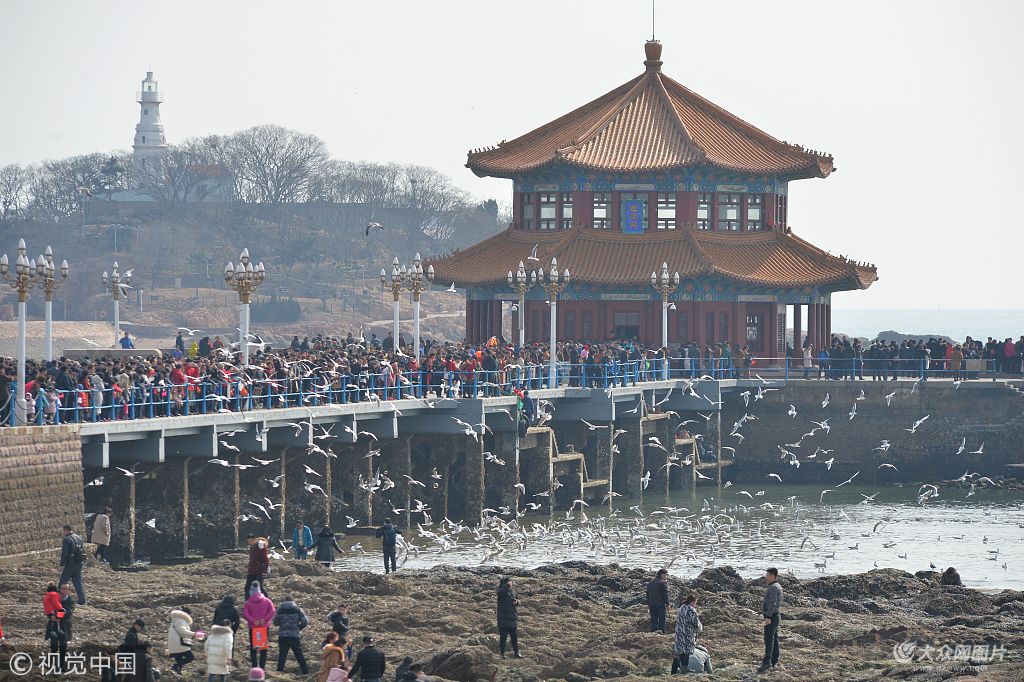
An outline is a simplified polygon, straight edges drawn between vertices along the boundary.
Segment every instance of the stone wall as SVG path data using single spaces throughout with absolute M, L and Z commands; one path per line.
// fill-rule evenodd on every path
M 84 511 L 81 448 L 77 426 L 32 426 L 0 429 L 0 542 L 0 557 L 10 557 L 59 548 L 62 535 L 61 527 L 67 523 L 84 536 L 82 528 Z
M 966 470 L 992 477 L 1014 475 L 1006 464 L 1024 462 L 1024 395 L 1007 384 L 987 382 L 964 382 L 957 390 L 950 381 L 912 382 L 871 382 L 810 381 L 793 382 L 755 402 L 753 389 L 747 407 L 740 396 L 730 395 L 722 409 L 723 444 L 737 448 L 736 471 L 730 472 L 732 480 L 771 483 L 766 477 L 771 471 L 780 474 L 784 483 L 836 483 L 861 470 L 858 483 L 866 485 L 957 479 Z M 728 435 L 745 412 L 759 419 L 747 422 L 740 430 L 744 440 Z M 790 466 L 779 449 L 779 445 L 798 455 L 801 467 Z M 830 433 L 820 430 L 801 438 L 828 418 Z M 906 430 L 928 414 L 929 418 L 912 433 Z M 808 459 L 819 448 L 833 452 Z M 887 451 L 878 450 L 884 438 L 891 444 Z M 963 453 L 956 454 L 965 436 L 967 444 Z M 831 471 L 822 462 L 834 457 Z M 885 462 L 899 469 L 877 468 Z M 796 407 L 796 417 L 789 416 L 790 406 Z M 972 454 L 984 443 L 983 454 Z M 855 403 L 857 415 L 849 417 Z M 888 404 L 885 396 L 895 393 Z M 786 444 L 800 443 L 799 449 Z M 827 393 L 828 405 L 822 407 Z

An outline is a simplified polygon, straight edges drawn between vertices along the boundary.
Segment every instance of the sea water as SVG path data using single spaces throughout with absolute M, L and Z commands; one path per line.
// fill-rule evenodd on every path
M 962 342 L 969 334 L 973 339 L 985 341 L 989 336 L 1002 340 L 1009 338 L 1016 340 L 1024 333 L 1024 309 L 922 309 L 876 309 L 832 308 L 832 328 L 834 332 L 852 336 L 873 339 L 882 331 L 890 330 L 913 335 L 942 335 Z

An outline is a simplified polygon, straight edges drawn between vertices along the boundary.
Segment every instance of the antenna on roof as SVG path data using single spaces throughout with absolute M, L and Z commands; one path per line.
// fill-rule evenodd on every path
M 652 36 L 651 41 L 655 40 L 655 17 L 656 19 L 655 12 L 655 6 L 656 0 L 652 0 Z

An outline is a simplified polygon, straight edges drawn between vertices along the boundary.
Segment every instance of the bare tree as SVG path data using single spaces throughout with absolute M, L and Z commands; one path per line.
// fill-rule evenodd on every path
M 0 222 L 8 222 L 23 211 L 30 200 L 31 174 L 28 169 L 17 164 L 11 164 L 0 168 Z
M 329 160 L 329 152 L 324 142 L 316 136 L 296 132 L 279 126 L 261 125 L 236 133 L 227 139 L 227 156 L 234 175 L 239 198 L 250 203 L 269 203 L 302 202 L 308 199 L 316 177 L 323 172 Z

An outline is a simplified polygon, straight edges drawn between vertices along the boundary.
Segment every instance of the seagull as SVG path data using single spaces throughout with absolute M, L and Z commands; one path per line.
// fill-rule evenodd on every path
M 240 448 L 237 447 L 226 442 L 227 441 L 219 440 L 220 446 L 228 450 L 236 452 L 240 452 Z
M 182 331 L 187 333 L 191 337 L 195 336 L 198 333 L 200 333 L 204 330 L 197 329 L 193 330 L 186 327 L 178 327 L 176 331 Z
M 346 528 L 352 528 L 358 526 L 358 521 L 354 518 L 350 516 L 346 516 L 347 523 L 346 524 Z
M 451 293 L 457 293 L 457 292 L 454 280 L 448 289 L 445 290 L 446 292 Z
M 829 395 L 827 392 L 826 395 L 824 399 L 821 404 L 822 408 L 826 408 L 829 403 Z
M 321 478 L 321 474 L 307 465 L 304 465 L 304 468 L 307 474 L 314 475 Z
M 260 465 L 265 466 L 275 462 L 279 461 L 280 458 L 271 460 L 265 460 L 257 458 L 253 456 L 252 459 L 260 464 Z
M 609 428 L 609 425 L 596 425 L 589 422 L 581 418 L 580 421 L 586 425 L 591 432 L 597 429 L 605 429 Z
M 860 471 L 859 471 L 855 473 L 855 474 L 845 481 L 837 485 L 837 488 L 850 483 L 859 475 Z
M 926 415 L 926 416 L 916 421 L 911 428 L 904 430 L 914 434 L 920 425 L 921 426 L 928 418 L 929 420 L 930 415 Z
M 891 406 L 891 402 L 894 397 L 895 397 L 897 391 L 893 391 L 893 392 L 884 396 L 886 401 L 887 407 Z
M 370 232 L 373 230 L 379 230 L 382 232 L 384 231 L 384 227 L 380 222 L 370 221 L 367 225 L 365 229 L 365 236 L 369 236 Z
M 85 487 L 95 486 L 99 486 L 103 485 L 105 477 L 101 476 L 87 483 Z
M 768 477 L 777 479 L 781 484 L 782 481 L 781 476 L 776 473 L 771 473 L 766 476 Z
M 973 451 L 968 454 L 974 454 L 981 455 L 983 454 L 984 442 L 979 447 L 976 451 Z
M 862 388 L 859 395 L 856 399 L 857 401 L 861 401 L 866 399 L 865 391 Z
M 318 485 L 308 483 L 303 486 L 306 491 L 311 493 L 315 490 L 318 491 L 326 497 L 327 497 L 327 493 Z
M 526 259 L 533 261 L 539 261 L 538 250 L 539 244 L 535 244 L 532 248 L 529 255 Z
M 797 415 L 797 411 L 794 405 L 790 404 L 789 409 L 787 413 L 789 417 L 795 418 Z
M 851 411 L 849 413 L 849 419 L 852 420 L 857 414 L 857 406 L 856 402 L 855 402 L 852 407 Z
M 819 499 L 819 503 L 822 503 L 824 495 L 829 492 L 830 492 L 834 491 L 831 489 L 826 489 L 821 492 Z
M 102 346 L 89 338 L 81 337 L 81 340 L 86 342 L 93 346 L 100 348 Z
M 652 473 L 648 470 L 641 479 L 642 487 L 644 490 L 648 488 L 651 478 Z
M 209 460 L 208 459 L 208 463 L 213 463 L 225 467 L 231 467 L 230 463 L 225 460 L 218 458 L 214 458 Z
M 133 466 L 133 470 L 128 470 L 121 467 L 114 467 L 116 468 L 124 473 L 127 477 L 132 478 L 139 472 L 135 471 Z
M 955 455 L 959 455 L 963 453 L 965 449 L 966 445 L 966 436 L 964 436 L 960 445 Z
M 250 501 L 248 503 L 253 506 L 257 507 L 258 509 L 264 513 L 268 520 L 271 520 L 271 517 L 267 509 L 262 505 L 256 502 Z
M 827 470 L 830 470 L 835 458 L 834 457 L 825 461 L 826 467 L 827 465 Z
M 887 439 L 883 439 L 879 447 L 874 448 L 873 451 L 879 451 L 886 452 L 891 447 L 891 443 Z
M 890 463 L 884 463 L 880 465 L 879 465 L 878 469 L 886 468 L 890 468 L 898 472 L 898 468 L 894 465 Z
M 144 525 L 149 528 L 154 529 L 156 528 L 156 519 L 155 517 L 151 519 L 147 521 L 146 521 Z

